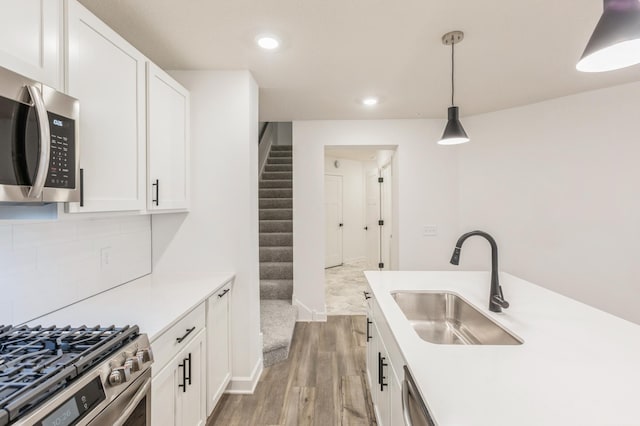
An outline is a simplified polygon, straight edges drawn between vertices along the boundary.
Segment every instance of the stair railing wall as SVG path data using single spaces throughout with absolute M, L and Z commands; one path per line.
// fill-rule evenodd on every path
M 265 129 L 259 142 L 259 177 L 263 173 L 272 144 L 276 136 L 276 127 L 273 122 L 268 122 Z

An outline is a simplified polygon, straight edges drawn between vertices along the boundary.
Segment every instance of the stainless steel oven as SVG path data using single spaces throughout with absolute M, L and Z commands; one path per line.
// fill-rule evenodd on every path
M 0 327 L 0 425 L 18 426 L 151 426 L 151 368 L 153 357 L 147 336 L 139 333 L 137 327 L 80 327 L 76 328 Z
M 0 204 L 17 203 L 21 204 L 80 201 L 79 141 L 78 130 L 79 105 L 78 101 L 47 86 L 0 67 Z

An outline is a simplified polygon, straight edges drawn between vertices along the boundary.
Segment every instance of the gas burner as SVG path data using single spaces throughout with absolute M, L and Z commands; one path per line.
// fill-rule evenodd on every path
M 95 366 L 114 352 L 139 336 L 138 326 L 113 327 L 88 327 L 83 325 L 79 327 L 56 327 L 0 326 L 0 426 L 5 425 L 14 420 L 20 415 L 70 383 L 78 376 Z

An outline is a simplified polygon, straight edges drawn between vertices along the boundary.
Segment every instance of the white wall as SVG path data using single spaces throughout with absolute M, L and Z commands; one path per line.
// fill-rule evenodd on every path
M 258 253 L 258 87 L 248 71 L 176 71 L 171 74 L 191 92 L 191 130 L 192 140 L 191 159 L 192 185 L 190 213 L 153 216 L 153 259 L 154 273 L 170 274 L 187 270 L 195 273 L 215 270 L 236 272 L 232 303 L 232 319 L 233 373 L 231 389 L 237 391 L 250 391 L 258 378 L 262 364 L 262 351 L 260 339 L 260 321 Z
M 360 161 L 330 157 L 325 157 L 325 174 L 342 176 L 343 180 L 343 262 L 348 263 L 365 260 L 366 255 L 364 223 L 365 218 L 364 207 L 365 203 L 364 186 L 364 170 L 363 163 Z M 334 167 L 335 160 L 339 160 L 339 168 Z
M 393 215 L 394 221 L 393 226 L 398 258 L 395 264 L 400 269 L 412 270 L 449 268 L 448 257 L 457 237 L 458 195 L 456 148 L 439 146 L 434 143 L 440 135 L 444 122 L 440 120 L 374 120 L 368 121 L 301 121 L 293 123 L 293 169 L 294 285 L 294 301 L 300 308 L 300 319 L 322 319 L 325 312 L 324 281 L 324 257 L 317 254 L 324 253 L 324 218 L 323 197 L 317 195 L 323 193 L 324 177 L 324 145 L 377 145 L 390 146 L 397 145 L 397 151 L 393 158 L 395 204 Z M 437 237 L 422 237 L 423 225 L 438 225 L 439 232 Z
M 13 224 L 0 225 L 0 313 L 0 324 L 16 324 L 30 320 L 139 277 L 151 273 L 151 231 L 149 216 L 132 216 L 101 219 L 88 219 L 76 216 L 52 222 Z
M 584 93 L 527 106 L 464 119 L 464 125 L 472 141 L 460 149 L 460 221 L 462 230 L 483 229 L 492 233 L 500 245 L 500 269 L 640 324 L 640 166 L 640 82 L 607 89 Z M 485 242 L 468 240 L 462 252 L 461 266 L 467 269 L 487 269 L 489 262 L 489 251 Z M 510 289 L 504 288 L 507 301 Z

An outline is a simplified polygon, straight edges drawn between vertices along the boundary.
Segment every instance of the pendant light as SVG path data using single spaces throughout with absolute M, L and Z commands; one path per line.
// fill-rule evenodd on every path
M 636 0 L 604 0 L 604 11 L 588 43 L 580 60 L 576 66 L 577 70 L 584 72 L 601 72 L 619 69 L 640 63 L 640 2 Z
M 457 107 L 454 102 L 455 85 L 454 84 L 454 46 L 463 40 L 465 34 L 461 31 L 451 31 L 442 36 L 442 44 L 451 46 L 451 105 L 448 109 L 448 120 L 441 138 L 437 143 L 441 145 L 452 145 L 465 143 L 470 140 L 465 131 L 459 119 L 459 112 Z

